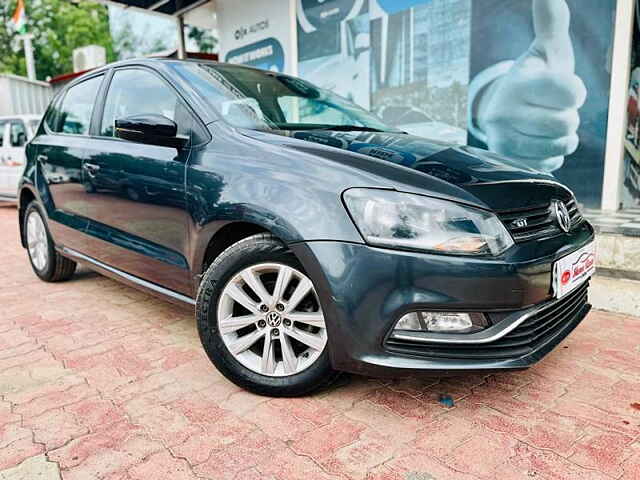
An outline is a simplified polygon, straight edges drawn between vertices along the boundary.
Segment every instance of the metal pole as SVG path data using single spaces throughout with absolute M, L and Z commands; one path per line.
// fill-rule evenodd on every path
M 184 32 L 184 19 L 182 15 L 178 15 L 176 19 L 178 34 L 178 43 L 177 54 L 179 59 L 185 59 L 186 57 L 185 37 Z
M 25 34 L 20 37 L 24 43 L 25 56 L 27 71 L 27 75 L 30 80 L 36 80 L 36 73 L 32 42 L 33 34 Z

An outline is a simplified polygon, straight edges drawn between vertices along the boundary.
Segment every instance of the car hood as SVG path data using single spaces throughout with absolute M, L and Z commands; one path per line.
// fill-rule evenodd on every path
M 425 175 L 461 189 L 477 198 L 489 208 L 496 209 L 522 208 L 534 204 L 544 203 L 547 199 L 542 197 L 554 197 L 570 195 L 566 188 L 557 183 L 553 176 L 526 167 L 515 161 L 481 149 L 438 142 L 405 133 L 348 131 L 342 132 L 325 130 L 301 131 L 277 131 L 263 132 L 248 130 L 244 134 L 261 140 L 282 145 L 292 149 L 327 156 L 327 146 L 350 153 L 340 156 L 341 161 L 348 162 L 350 157 L 358 157 L 362 155 L 419 172 L 426 190 L 431 190 L 434 185 L 425 179 Z M 310 147 L 309 143 L 324 147 L 318 149 Z M 513 182 L 522 184 L 514 188 Z

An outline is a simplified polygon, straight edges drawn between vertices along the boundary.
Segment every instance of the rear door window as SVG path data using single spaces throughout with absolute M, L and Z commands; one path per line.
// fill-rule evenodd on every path
M 101 75 L 87 80 L 72 87 L 68 90 L 60 108 L 59 118 L 54 121 L 57 123 L 55 131 L 67 134 L 84 135 L 88 135 L 94 105 L 103 76 Z

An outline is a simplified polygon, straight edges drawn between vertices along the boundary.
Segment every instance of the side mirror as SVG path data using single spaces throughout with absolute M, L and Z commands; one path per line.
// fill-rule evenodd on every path
M 146 144 L 170 147 L 181 149 L 187 144 L 188 138 L 181 136 L 177 136 L 177 124 L 170 119 L 162 115 L 152 114 L 142 114 L 115 120 L 116 137 L 135 142 Z

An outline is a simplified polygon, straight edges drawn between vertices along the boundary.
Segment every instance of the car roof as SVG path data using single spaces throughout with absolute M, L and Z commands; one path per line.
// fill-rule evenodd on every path
M 81 82 L 88 77 L 105 72 L 113 68 L 129 66 L 143 66 L 158 67 L 169 64 L 202 64 L 214 66 L 228 66 L 236 68 L 261 71 L 272 74 L 278 73 L 279 75 L 290 76 L 286 74 L 258 68 L 253 66 L 208 60 L 196 59 L 153 58 L 149 58 L 143 57 L 117 61 L 89 71 L 70 82 L 64 89 L 66 89 L 77 83 Z
M 182 63 L 218 65 L 231 66 L 242 68 L 261 70 L 258 68 L 246 65 L 236 64 L 200 59 L 186 59 L 164 58 L 149 58 L 143 57 L 141 58 L 135 58 L 117 61 L 109 63 L 103 66 L 87 72 L 87 75 L 92 74 L 112 68 L 120 67 L 130 65 L 141 65 L 158 66 L 164 64 L 176 63 L 178 64 Z

